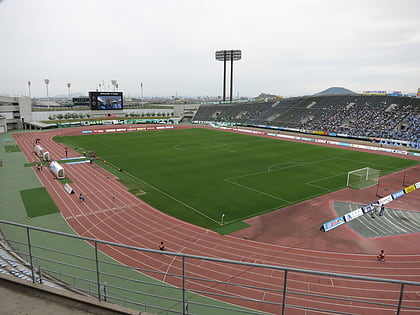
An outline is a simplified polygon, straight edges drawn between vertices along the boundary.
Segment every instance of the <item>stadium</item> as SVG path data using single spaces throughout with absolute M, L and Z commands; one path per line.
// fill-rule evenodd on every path
M 1 142 L 2 214 L 1 218 L 2 246 L 2 279 L 51 295 L 63 297 L 98 308 L 97 313 L 134 314 L 146 312 L 156 314 L 414 314 L 420 311 L 420 253 L 417 245 L 420 225 L 420 98 L 380 93 L 363 93 L 263 99 L 244 102 L 200 104 L 191 112 L 191 106 L 184 107 L 170 119 L 129 119 L 123 116 L 122 96 L 118 95 L 119 109 L 112 109 L 113 120 L 107 120 L 109 108 L 90 107 L 90 115 L 94 120 L 78 120 L 63 124 L 35 121 L 27 99 L 2 98 L 0 110 L 3 114 Z M 385 263 L 376 259 L 381 249 L 386 253 Z M 383 213 L 376 211 L 379 204 L 384 207 Z M 166 245 L 163 252 L 158 245 L 162 242 Z

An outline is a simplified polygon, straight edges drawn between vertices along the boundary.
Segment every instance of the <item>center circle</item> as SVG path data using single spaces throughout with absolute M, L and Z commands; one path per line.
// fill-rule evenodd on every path
M 198 152 L 213 152 L 226 151 L 230 149 L 230 145 L 226 144 L 216 143 L 210 143 L 190 142 L 185 142 L 187 143 L 182 143 L 175 146 L 177 150 L 185 151 Z

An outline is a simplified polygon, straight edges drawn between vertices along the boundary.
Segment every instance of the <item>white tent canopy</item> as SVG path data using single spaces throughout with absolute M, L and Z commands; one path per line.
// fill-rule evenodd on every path
M 57 162 L 56 161 L 52 161 L 50 164 L 50 169 L 52 173 L 53 173 L 56 178 L 60 179 L 65 178 L 64 168 Z
M 37 156 L 42 158 L 44 153 L 44 152 L 43 148 L 39 145 L 35 145 L 34 148 L 34 152 L 35 152 Z

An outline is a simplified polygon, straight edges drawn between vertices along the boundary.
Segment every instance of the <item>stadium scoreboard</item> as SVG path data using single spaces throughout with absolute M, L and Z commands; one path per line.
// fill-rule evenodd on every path
M 123 93 L 119 92 L 89 91 L 89 102 L 91 110 L 123 110 Z

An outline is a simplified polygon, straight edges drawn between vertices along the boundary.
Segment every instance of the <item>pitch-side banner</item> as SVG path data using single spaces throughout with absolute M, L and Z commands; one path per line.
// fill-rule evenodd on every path
M 414 184 L 407 187 L 402 190 L 395 192 L 392 194 L 384 197 L 376 201 L 341 216 L 322 225 L 320 228 L 326 232 L 354 219 L 375 210 L 377 206 L 386 204 L 411 192 L 417 190 L 415 189 L 420 189 L 420 181 Z
M 345 223 L 345 220 L 343 216 L 342 216 L 335 219 L 323 224 L 323 226 L 322 226 L 325 232 L 330 230 L 341 225 Z
M 392 197 L 394 200 L 399 198 L 403 196 L 404 194 L 405 196 L 405 194 L 404 190 L 401 190 L 397 192 L 392 194 Z
M 416 190 L 416 186 L 414 184 L 405 188 L 404 189 L 405 193 L 409 193 L 415 190 Z
M 389 196 L 386 196 L 378 200 L 377 203 L 382 204 L 386 204 L 392 201 L 393 200 L 392 195 L 387 195 Z
M 344 218 L 346 222 L 348 222 L 354 219 L 363 215 L 364 214 L 362 208 L 358 208 L 360 209 L 357 209 L 344 215 Z
M 374 210 L 374 208 L 372 204 L 368 204 L 370 205 L 365 205 L 367 206 L 362 207 L 362 209 L 364 213 L 368 213 Z

